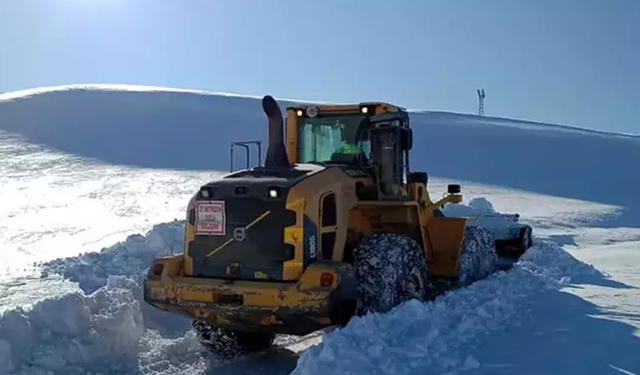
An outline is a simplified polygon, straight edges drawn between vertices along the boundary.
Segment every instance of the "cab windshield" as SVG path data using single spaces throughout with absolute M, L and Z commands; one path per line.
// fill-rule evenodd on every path
M 370 143 L 366 136 L 366 132 L 357 132 L 364 117 L 361 113 L 356 115 L 325 116 L 316 118 L 303 118 L 299 127 L 300 159 L 301 163 L 337 163 L 358 164 L 362 157 L 368 158 L 370 154 Z

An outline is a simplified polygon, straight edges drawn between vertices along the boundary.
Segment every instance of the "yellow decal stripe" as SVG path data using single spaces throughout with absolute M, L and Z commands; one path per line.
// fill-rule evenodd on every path
M 223 244 L 216 248 L 206 255 L 206 257 L 210 257 L 234 241 L 234 240 L 232 237 L 225 242 Z
M 206 257 L 210 257 L 212 256 L 231 243 L 234 242 L 234 238 L 232 237 L 206 255 Z M 247 230 L 260 221 L 270 214 L 270 211 L 266 211 L 246 226 L 245 225 L 244 229 Z
M 258 217 L 253 221 L 245 227 L 245 231 L 246 230 L 250 228 L 258 222 L 260 221 L 270 214 L 270 211 L 267 211 Z

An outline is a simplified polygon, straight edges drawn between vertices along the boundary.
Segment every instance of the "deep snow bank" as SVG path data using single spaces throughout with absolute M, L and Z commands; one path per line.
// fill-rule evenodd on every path
M 0 314 L 0 373 L 20 375 L 83 374 L 202 374 L 207 361 L 192 331 L 174 339 L 168 338 L 150 327 L 144 312 L 141 285 L 123 276 L 110 276 L 106 284 L 90 295 L 80 291 L 38 302 L 30 311 L 18 309 Z
M 20 374 L 35 374 L 39 370 L 60 373 L 82 373 L 83 365 L 90 363 L 93 371 L 119 371 L 134 366 L 140 340 L 145 330 L 142 320 L 139 303 L 133 295 L 137 285 L 131 281 L 121 277 L 111 277 L 106 286 L 90 296 L 80 292 L 38 302 L 30 311 L 15 310 L 4 313 L 0 318 L 0 372 L 7 373 L 14 371 Z
M 153 259 L 158 257 L 182 252 L 184 245 L 184 221 L 176 221 L 156 225 L 144 236 L 139 234 L 128 236 L 126 240 L 109 247 L 105 248 L 98 252 L 90 252 L 74 257 L 61 258 L 41 264 L 43 276 L 52 273 L 60 274 L 69 280 L 77 282 L 82 290 L 86 293 L 92 293 L 102 286 L 106 285 L 108 277 L 112 275 L 121 275 L 132 278 L 135 282 L 140 282 Z
M 76 374 L 100 371 L 104 373 L 174 373 L 179 370 L 202 374 L 208 360 L 197 343 L 186 318 L 161 312 L 146 305 L 142 299 L 141 280 L 153 258 L 182 250 L 183 222 L 177 221 L 157 225 L 145 235 L 132 235 L 122 242 L 98 252 L 48 262 L 42 265 L 43 275 L 59 273 L 80 285 L 79 291 L 37 302 L 31 310 L 13 309 L 0 315 L 0 370 L 12 374 Z M 534 294 L 566 285 L 574 275 L 598 273 L 592 268 L 576 260 L 552 242 L 540 242 L 511 271 L 499 273 L 465 289 L 452 292 L 431 303 L 408 303 L 385 315 L 372 314 L 355 320 L 346 328 L 327 335 L 319 346 L 312 348 L 300 358 L 296 373 L 313 374 L 338 369 L 355 373 L 407 373 L 424 366 L 445 371 L 478 365 L 474 359 L 465 357 L 465 348 L 482 335 L 499 329 L 513 317 L 526 311 L 526 302 Z M 490 201 L 476 200 L 466 207 L 490 207 Z
M 157 225 L 145 235 L 131 235 L 124 241 L 98 252 L 51 261 L 42 265 L 43 275 L 58 273 L 79 284 L 77 292 L 38 301 L 30 310 L 19 308 L 7 311 L 0 315 L 0 373 L 33 374 L 47 374 L 47 370 L 59 374 L 82 374 L 88 371 L 107 373 L 139 373 L 139 366 L 148 367 L 150 371 L 161 364 L 144 362 L 149 355 L 159 359 L 162 355 L 155 352 L 156 338 L 161 337 L 159 344 L 165 347 L 191 347 L 190 335 L 184 336 L 190 327 L 189 320 L 184 317 L 166 314 L 147 305 L 143 300 L 141 281 L 153 258 L 174 253 L 182 249 L 184 223 L 176 221 Z M 147 353 L 145 357 L 138 358 L 141 353 Z M 200 355 L 198 350 L 191 355 Z
M 184 245 L 184 221 L 175 221 L 156 225 L 145 235 L 130 235 L 126 240 L 104 249 L 99 252 L 92 252 L 73 257 L 58 259 L 42 264 L 42 275 L 59 274 L 67 279 L 78 283 L 80 289 L 88 295 L 95 292 L 107 284 L 109 277 L 114 275 L 123 276 L 133 281 L 136 286 L 134 295 L 141 305 L 141 311 L 145 327 L 157 330 L 165 336 L 174 337 L 184 334 L 190 327 L 190 322 L 187 318 L 164 313 L 144 303 L 141 288 L 137 285 L 142 285 L 142 281 L 153 259 L 159 257 L 182 252 Z
M 0 130 L 22 135 L 30 142 L 42 143 L 56 149 L 113 163 L 159 168 L 228 170 L 229 143 L 234 140 L 259 139 L 266 148 L 266 125 L 259 98 L 237 96 L 198 91 L 107 85 L 66 86 L 0 95 Z M 640 136 L 614 134 L 508 119 L 439 112 L 415 112 L 411 114 L 416 146 L 412 152 L 412 168 L 425 170 L 434 176 L 514 188 L 545 194 L 615 205 L 625 209 L 620 216 L 610 218 L 609 222 L 598 222 L 598 226 L 640 226 L 640 174 L 630 170 L 625 173 L 618 167 L 622 162 L 632 166 L 640 163 Z M 238 151 L 235 165 L 243 165 L 244 156 Z M 281 101 L 281 106 L 286 107 L 292 101 Z M 257 153 L 253 152 L 252 162 L 256 161 Z
M 482 365 L 469 353 L 483 336 L 495 334 L 520 320 L 522 314 L 526 314 L 531 297 L 548 290 L 558 289 L 568 284 L 573 276 L 600 274 L 594 268 L 578 261 L 553 242 L 538 242 L 511 270 L 495 274 L 464 289 L 457 290 L 437 298 L 433 303 L 420 303 L 412 300 L 384 315 L 372 314 L 355 319 L 345 328 L 325 335 L 323 342 L 303 353 L 293 374 L 303 374 L 308 375 L 334 373 L 363 374 L 388 374 L 449 373 L 476 368 Z

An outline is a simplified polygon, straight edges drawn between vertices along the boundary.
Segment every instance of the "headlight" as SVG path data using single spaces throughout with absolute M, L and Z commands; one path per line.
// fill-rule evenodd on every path
M 206 187 L 203 187 L 200 192 L 202 198 L 210 198 L 209 191 Z
M 270 198 L 276 198 L 280 197 L 280 188 L 276 187 L 272 187 L 268 189 L 268 194 Z

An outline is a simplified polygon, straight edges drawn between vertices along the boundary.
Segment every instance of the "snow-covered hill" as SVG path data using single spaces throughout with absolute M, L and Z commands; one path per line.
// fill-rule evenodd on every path
M 417 111 L 412 113 L 415 140 L 412 167 L 430 172 L 430 191 L 439 196 L 450 182 L 462 182 L 465 200 L 485 196 L 499 212 L 520 212 L 523 220 L 534 225 L 537 246 L 514 269 L 428 304 L 409 303 L 384 316 L 373 315 L 357 320 L 341 331 L 299 339 L 280 337 L 280 350 L 230 363 L 222 363 L 201 352 L 183 318 L 161 313 L 141 303 L 140 278 L 152 257 L 181 250 L 183 209 L 195 188 L 228 169 L 228 145 L 231 140 L 259 139 L 266 143 L 266 124 L 257 98 L 161 88 L 95 85 L 49 88 L 0 95 L 0 312 L 0 374 L 149 373 L 283 373 L 310 374 L 329 372 L 409 374 L 418 373 L 639 373 L 640 277 L 640 137 L 591 131 L 554 125 L 450 113 Z M 44 279 L 31 263 L 46 261 Z
M 19 134 L 29 142 L 43 144 L 50 148 L 108 163 L 147 168 L 191 170 L 228 170 L 229 141 L 258 138 L 266 144 L 266 126 L 258 98 L 194 91 L 128 86 L 88 85 L 38 89 L 0 95 L 0 130 Z M 416 139 L 413 155 L 413 167 L 427 170 L 434 176 L 471 181 L 540 193 L 613 205 L 636 212 L 640 211 L 640 175 L 631 166 L 640 165 L 640 135 L 620 135 L 555 125 L 451 113 L 417 111 L 411 115 Z M 621 211 L 621 217 L 608 223 L 613 226 L 640 225 L 640 215 Z M 282 107 L 288 105 L 291 101 L 281 101 Z M 235 162 L 243 163 L 242 154 Z M 364 102 L 379 98 L 363 98 Z

